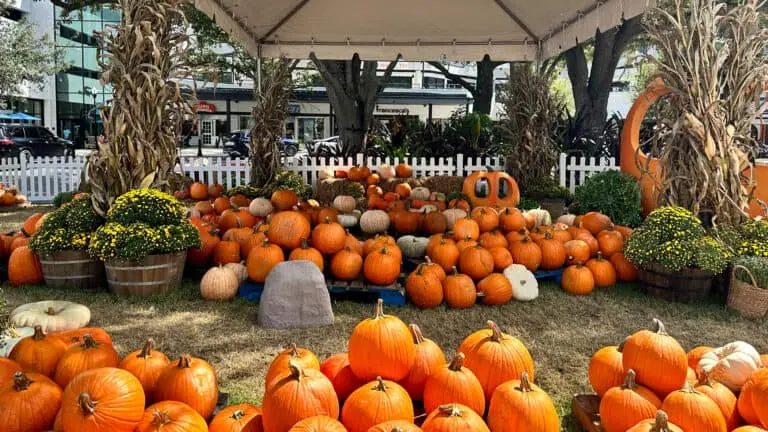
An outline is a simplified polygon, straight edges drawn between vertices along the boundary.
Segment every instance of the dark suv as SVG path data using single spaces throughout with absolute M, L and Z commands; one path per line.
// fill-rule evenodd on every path
M 22 157 L 27 159 L 36 156 L 64 156 L 73 152 L 73 145 L 71 141 L 65 140 L 56 136 L 43 126 L 37 125 L 7 124 L 0 124 L 0 157 Z

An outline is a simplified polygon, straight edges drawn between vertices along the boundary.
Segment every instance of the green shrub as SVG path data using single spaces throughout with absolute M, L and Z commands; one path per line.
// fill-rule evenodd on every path
M 275 179 L 261 190 L 261 196 L 269 198 L 274 191 L 285 190 L 293 190 L 300 198 L 307 199 L 312 198 L 312 190 L 311 186 L 307 184 L 302 176 L 298 172 L 292 171 L 283 171 L 278 174 Z
M 247 197 L 250 199 L 256 198 L 261 196 L 261 189 L 253 186 L 237 186 L 226 191 L 225 195 L 228 197 L 231 197 L 239 194 Z
M 569 207 L 569 211 L 576 214 L 584 214 L 591 211 L 595 211 L 608 215 L 615 224 L 637 227 L 641 222 L 641 194 L 636 179 L 622 172 L 615 170 L 611 170 L 593 174 L 587 178 L 584 184 L 576 188 L 573 203 Z
M 517 207 L 521 210 L 528 210 L 535 209 L 540 207 L 540 203 L 534 199 L 523 196 L 520 201 L 520 202 Z
M 536 200 L 551 199 L 564 199 L 568 204 L 573 198 L 573 196 L 569 189 L 566 188 L 557 183 L 554 179 L 548 177 L 540 180 L 538 183 L 522 186 L 522 192 L 528 197 Z
M 60 208 L 63 205 L 73 200 L 73 198 L 75 194 L 75 192 L 61 192 L 55 196 L 52 203 L 56 208 Z
M 737 258 L 734 262 L 734 265 L 740 265 L 748 269 L 755 278 L 755 280 L 760 288 L 768 289 L 768 258 L 764 257 L 745 256 Z M 741 281 L 751 285 L 753 282 L 749 275 L 743 269 L 734 268 L 734 276 Z

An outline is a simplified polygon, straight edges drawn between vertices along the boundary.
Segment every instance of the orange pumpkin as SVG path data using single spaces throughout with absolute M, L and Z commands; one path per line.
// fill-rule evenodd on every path
M 320 415 L 307 418 L 295 424 L 288 432 L 348 432 L 344 425 L 334 418 L 329 417 L 325 415 Z
M 489 425 L 493 431 L 505 432 L 522 431 L 559 432 L 560 428 L 559 416 L 552 400 L 542 389 L 529 381 L 527 372 L 522 372 L 520 380 L 509 381 L 498 386 L 489 403 L 488 415 Z
M 653 320 L 655 328 L 651 330 L 642 330 L 635 333 L 626 340 L 623 352 L 623 362 L 625 369 L 633 369 L 637 374 L 637 379 L 639 383 L 649 388 L 658 394 L 664 396 L 677 389 L 681 389 L 686 382 L 688 366 L 686 353 L 677 341 L 667 333 L 664 324 L 657 319 Z M 678 423 L 669 411 L 665 409 L 674 423 L 685 429 L 685 425 Z
M 476 246 L 467 248 L 461 252 L 459 259 L 459 267 L 462 272 L 475 280 L 483 279 L 492 273 L 495 265 L 493 255 L 486 249 L 478 245 Z
M 509 280 L 502 273 L 492 273 L 477 283 L 477 290 L 482 302 L 487 305 L 500 305 L 508 303 L 511 299 L 513 294 L 513 289 Z
M 491 249 L 496 247 L 507 248 L 509 244 L 506 238 L 500 231 L 496 230 L 492 230 L 481 234 L 478 241 L 484 248 Z
M 367 185 L 372 186 L 378 185 L 378 184 L 381 180 L 379 175 L 374 173 L 368 176 L 365 180 Z
M 234 241 L 221 241 L 216 244 L 213 253 L 213 261 L 215 265 L 223 265 L 231 263 L 237 263 L 241 261 L 241 255 L 240 244 Z
M 413 304 L 420 308 L 429 309 L 439 306 L 443 300 L 443 291 L 441 282 L 433 273 L 424 273 L 424 265 L 420 264 L 415 271 L 410 274 L 406 280 L 405 289 L 408 296 Z
M 727 430 L 725 419 L 720 409 L 716 403 L 706 395 L 694 389 L 690 383 L 685 383 L 684 387 L 679 390 L 671 392 L 665 399 L 661 407 L 669 416 L 669 420 L 685 431 L 708 432 L 722 432 Z
M 251 250 L 246 261 L 246 265 L 249 278 L 255 282 L 260 283 L 264 282 L 274 266 L 286 260 L 284 254 L 281 248 L 276 245 L 271 244 L 267 238 L 262 245 Z
M 310 247 L 306 239 L 302 238 L 302 247 L 292 250 L 288 258 L 289 261 L 306 260 L 311 262 L 315 264 L 319 269 L 322 272 L 324 268 L 324 259 L 322 254 L 316 248 Z
M 628 432 L 685 432 L 677 426 L 669 422 L 667 414 L 662 410 L 658 410 L 654 419 L 647 419 L 640 422 L 631 428 L 626 431 Z M 747 431 L 739 431 L 742 432 L 749 432 Z
M 525 266 L 529 271 L 534 272 L 540 267 L 542 260 L 542 253 L 541 248 L 528 237 L 526 236 L 522 241 L 513 243 L 510 246 L 510 251 L 515 263 Z
M 521 229 L 516 231 L 512 231 L 508 232 L 505 236 L 510 246 L 515 243 L 523 240 L 524 238 L 529 237 L 530 233 L 525 227 Z
M 208 186 L 208 194 L 210 198 L 217 198 L 221 197 L 224 191 L 224 189 L 223 185 L 219 184 L 215 184 Z
M 225 197 L 219 197 L 214 200 L 213 205 L 213 209 L 217 214 L 221 214 L 225 211 L 232 208 L 229 199 Z
M 554 239 L 551 232 L 547 232 L 544 238 L 538 242 L 538 245 L 541 249 L 541 267 L 546 270 L 553 270 L 561 268 L 564 266 L 567 258 L 565 246 L 559 240 Z
M 111 345 L 113 342 L 111 336 L 104 330 L 100 328 L 81 328 L 53 334 L 67 345 L 67 348 L 74 346 L 83 344 L 85 335 L 89 335 L 96 341 L 103 344 L 107 344 Z
M 514 261 L 510 251 L 504 247 L 496 247 L 489 249 L 489 251 L 493 257 L 494 265 L 494 271 L 501 272 L 508 267 L 514 263 Z
M 424 274 L 431 274 L 435 276 L 441 283 L 446 279 L 446 273 L 444 269 L 439 265 L 433 262 L 429 256 L 425 256 L 425 263 L 423 263 L 424 269 Z
M 654 418 L 657 410 L 661 407 L 662 402 L 651 390 L 636 383 L 634 370 L 630 369 L 626 374 L 624 385 L 609 389 L 604 395 L 600 402 L 599 411 L 605 432 L 624 432 L 641 421 Z
M 172 400 L 185 403 L 206 419 L 210 417 L 216 405 L 218 398 L 218 383 L 214 369 L 207 361 L 187 355 L 182 355 L 176 363 L 169 364 L 162 372 L 158 378 L 153 398 L 158 401 Z
M 366 166 L 353 166 L 348 170 L 347 176 L 350 180 L 355 182 L 359 182 L 363 181 L 367 179 L 367 177 L 371 175 L 370 169 Z
M 349 356 L 345 353 L 340 353 L 332 356 L 323 361 L 320 366 L 321 371 L 331 382 L 340 401 L 344 401 L 351 393 L 365 383 L 354 375 L 349 364 Z
M 341 415 L 342 422 L 349 432 L 366 432 L 372 427 L 385 421 L 397 420 L 414 421 L 413 403 L 406 390 L 395 382 L 385 381 L 380 377 L 375 381 L 365 384 L 351 394 L 344 404 Z
M 310 223 L 299 213 L 295 211 L 282 211 L 274 215 L 269 225 L 268 238 L 274 244 L 283 248 L 292 250 L 301 246 L 301 238 L 310 238 Z
M 168 357 L 163 353 L 153 349 L 153 339 L 148 339 L 141 350 L 134 351 L 123 358 L 118 367 L 128 371 L 138 378 L 147 397 L 149 399 L 154 392 L 156 385 L 161 373 L 169 363 Z
M 305 369 L 291 361 L 288 366 L 288 370 L 277 376 L 267 387 L 262 407 L 264 431 L 286 432 L 298 422 L 309 417 L 320 415 L 326 415 L 332 418 L 337 418 L 339 414 L 339 402 L 331 382 L 317 369 Z
M 254 405 L 246 403 L 228 406 L 224 408 L 216 414 L 208 427 L 208 432 L 264 432 L 261 419 L 262 415 L 262 410 Z
M 408 199 L 412 190 L 410 184 L 406 183 L 400 183 L 395 186 L 394 192 L 402 199 Z
M 445 215 L 440 212 L 429 212 L 424 215 L 423 227 L 423 231 L 429 234 L 437 234 L 446 232 L 447 228 L 447 219 Z
M 39 373 L 48 377 L 52 377 L 55 373 L 57 364 L 67 349 L 67 345 L 60 339 L 54 335 L 45 334 L 40 326 L 35 326 L 33 335 L 21 339 L 13 348 L 10 353 L 9 358 L 17 363 L 26 371 Z
M 21 232 L 26 236 L 30 237 L 35 234 L 38 221 L 44 216 L 44 213 L 40 212 L 33 214 L 26 219 L 22 226 Z
M 232 206 L 247 208 L 248 207 L 250 203 L 250 199 L 246 196 L 242 194 L 236 194 L 231 197 L 230 198 L 230 202 Z
M 453 403 L 459 403 L 465 405 L 479 415 L 483 415 L 486 407 L 485 393 L 480 382 L 474 373 L 464 366 L 465 356 L 459 352 L 449 364 L 441 363 L 426 380 L 424 391 L 424 408 L 426 412 L 431 412 L 446 404 Z
M 585 263 L 589 260 L 591 255 L 591 251 L 589 245 L 582 240 L 572 240 L 564 243 L 567 259 L 566 264 L 570 265 L 578 263 Z
M 468 237 L 472 240 L 478 240 L 480 233 L 480 228 L 477 222 L 469 217 L 458 219 L 455 223 L 453 229 L 454 240 L 459 241 L 463 240 Z
M 395 170 L 397 178 L 407 178 L 412 177 L 413 173 L 413 170 L 411 166 L 406 163 L 400 163 L 396 166 Z
M 190 186 L 190 198 L 197 201 L 208 200 L 208 187 L 202 183 L 196 182 Z
M 481 233 L 485 233 L 497 228 L 499 225 L 499 217 L 497 212 L 491 208 L 477 207 L 471 213 L 471 217 L 478 225 L 479 229 Z
M 347 247 L 345 249 L 338 252 L 331 258 L 330 264 L 331 274 L 338 280 L 348 281 L 357 279 L 361 273 L 363 265 L 363 259 L 360 254 Z
M 688 366 L 695 371 L 698 367 L 699 362 L 704 355 L 712 351 L 714 351 L 715 347 L 703 346 L 699 346 L 694 348 L 687 352 L 686 356 L 688 361 Z
M 8 279 L 12 286 L 33 285 L 39 284 L 43 282 L 43 277 L 41 265 L 38 256 L 25 245 L 15 248 L 11 254 L 8 263 Z
M 622 252 L 624 244 L 624 237 L 619 231 L 615 230 L 611 227 L 610 227 L 598 233 L 597 238 L 600 249 L 604 257 L 610 258 L 613 254 Z
M 403 420 L 393 420 L 381 423 L 370 428 L 367 432 L 390 432 L 394 431 L 399 432 L 422 432 L 422 429 L 415 425 L 411 422 Z
M 581 220 L 580 227 L 585 229 L 590 232 L 593 236 L 597 236 L 601 231 L 614 227 L 609 217 L 601 213 L 597 212 L 589 212 L 583 216 Z
M 741 391 L 738 398 L 737 406 L 740 416 L 744 419 L 747 424 L 760 424 L 760 419 L 758 413 L 758 406 L 755 405 L 755 398 L 753 397 L 757 392 L 758 388 L 758 384 L 763 382 L 768 381 L 768 368 L 761 368 L 753 372 L 751 375 L 742 387 Z
M 208 432 L 208 425 L 203 417 L 185 403 L 174 401 L 163 401 L 152 405 L 147 408 L 141 420 L 135 430 L 137 432 Z
M 469 236 L 464 239 L 456 243 L 456 247 L 460 254 L 464 252 L 467 249 L 476 247 L 480 246 L 477 241 L 472 239 Z
M 625 382 L 625 375 L 622 358 L 623 343 L 618 346 L 607 346 L 597 351 L 592 357 L 589 364 L 588 373 L 588 377 L 593 390 L 601 397 L 611 388 L 619 386 Z
M 526 228 L 526 222 L 520 209 L 507 207 L 499 215 L 499 224 L 502 230 L 507 233 L 520 230 Z
M 590 270 L 593 275 L 596 287 L 610 287 L 616 284 L 617 277 L 616 272 L 611 262 L 603 258 L 602 252 L 598 252 L 598 256 L 595 258 L 590 260 L 586 263 L 586 267 Z
M 120 360 L 119 355 L 111 344 L 106 344 L 100 343 L 95 340 L 89 335 L 85 335 L 81 345 L 70 347 L 61 357 L 57 365 L 54 379 L 61 388 L 65 388 L 73 378 L 83 372 L 88 370 L 106 367 L 118 367 Z
M 0 388 L 0 416 L 3 432 L 18 432 L 45 431 L 51 429 L 62 402 L 62 390 L 46 376 L 35 373 L 25 373 L 18 370 L 7 385 L 5 381 Z
M 473 207 L 486 206 L 516 207 L 520 201 L 520 195 L 519 188 L 516 181 L 509 175 L 503 172 L 496 172 L 476 171 L 466 178 L 463 185 L 463 194 L 467 196 Z
M 483 420 L 483 418 L 468 407 L 457 403 L 444 405 L 431 412 L 427 417 L 422 426 L 423 432 L 447 432 L 460 431 L 489 432 L 488 427 Z
M 401 257 L 399 251 L 395 255 L 388 247 L 383 247 L 367 255 L 364 260 L 363 271 L 366 280 L 373 284 L 381 286 L 387 286 L 392 284 L 396 281 L 400 274 L 400 269 Z
M 630 282 L 636 280 L 637 276 L 637 268 L 630 262 L 625 257 L 622 253 L 616 253 L 611 256 L 609 260 L 613 264 L 616 271 L 617 276 L 617 280 Z
M 695 385 L 695 390 L 707 396 L 716 403 L 724 417 L 726 425 L 728 431 L 732 431 L 741 424 L 741 419 L 738 413 L 737 406 L 737 398 L 729 388 L 720 383 L 712 381 L 705 376 Z
M 422 401 L 424 397 L 425 386 L 428 380 L 438 369 L 444 365 L 446 361 L 444 353 L 438 345 L 431 340 L 424 337 L 419 327 L 415 324 L 410 324 L 409 327 L 411 331 L 416 348 L 415 361 L 407 376 L 398 383 L 405 388 L 412 400 Z
M 321 364 L 314 353 L 306 349 L 297 347 L 293 342 L 289 347 L 279 353 L 271 363 L 268 369 L 265 379 L 265 385 L 269 386 L 275 379 L 278 375 L 285 374 L 289 369 L 289 364 L 292 362 L 304 369 L 314 369 L 319 370 Z
M 561 286 L 565 292 L 575 295 L 587 295 L 591 294 L 595 286 L 595 280 L 593 274 L 588 268 L 581 264 L 576 264 L 566 268 L 562 275 Z
M 5 357 L 0 357 L 0 385 L 7 383 L 12 381 L 14 374 L 22 371 L 22 367 L 15 361 Z
M 270 200 L 272 204 L 278 211 L 282 211 L 291 210 L 293 207 L 298 205 L 299 198 L 295 192 L 291 190 L 278 190 L 273 193 Z

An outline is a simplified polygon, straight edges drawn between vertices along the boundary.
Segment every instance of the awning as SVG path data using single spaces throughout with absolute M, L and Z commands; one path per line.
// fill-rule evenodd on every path
M 29 115 L 25 113 L 16 113 L 8 114 L 0 113 L 0 119 L 4 120 L 8 120 L 31 121 L 35 121 L 40 120 L 39 118 Z
M 620 24 L 622 17 L 629 18 L 640 14 L 654 4 L 653 0 L 335 0 L 195 0 L 196 7 L 215 20 L 220 27 L 242 43 L 251 54 L 269 57 L 308 58 L 310 51 L 325 59 L 349 59 L 355 53 L 368 60 L 392 60 L 400 53 L 407 60 L 434 60 L 477 61 L 487 54 L 494 60 L 505 61 L 531 60 L 550 57 L 594 36 L 596 29 L 605 30 Z

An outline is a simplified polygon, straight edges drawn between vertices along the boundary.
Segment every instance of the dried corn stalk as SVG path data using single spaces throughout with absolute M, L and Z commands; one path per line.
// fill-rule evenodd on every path
M 503 110 L 498 124 L 504 135 L 505 143 L 506 169 L 519 183 L 523 187 L 541 184 L 543 180 L 551 178 L 553 167 L 557 164 L 560 152 L 553 138 L 556 120 L 564 108 L 564 103 L 551 93 L 551 77 L 541 74 L 537 74 L 528 64 L 519 64 L 511 67 L 507 83 L 503 87 L 499 97 Z
M 749 157 L 756 152 L 757 144 L 750 134 L 751 120 L 762 114 L 767 106 L 759 104 L 759 96 L 768 80 L 768 65 L 765 53 L 768 46 L 768 30 L 761 28 L 759 9 L 764 4 L 751 0 L 730 9 L 714 0 L 675 0 L 671 13 L 659 8 L 652 11 L 646 20 L 647 30 L 658 51 L 650 60 L 658 66 L 658 75 L 671 90 L 670 101 L 677 118 L 666 119 L 654 138 L 655 153 L 659 155 L 662 174 L 660 185 L 660 198 L 669 204 L 682 206 L 696 213 L 711 216 L 716 223 L 737 223 L 742 219 L 754 187 L 752 180 L 743 174 L 753 167 Z
M 113 88 L 113 99 L 109 105 L 101 108 L 105 139 L 98 144 L 98 151 L 89 156 L 88 171 L 95 209 L 101 213 L 105 213 L 116 198 L 131 189 L 150 186 L 167 189 L 168 180 L 177 159 L 177 139 L 184 117 L 192 114 L 192 96 L 190 92 L 183 93 L 179 79 L 192 75 L 185 65 L 185 52 L 187 48 L 187 25 L 178 0 L 118 0 L 118 6 L 122 13 L 121 24 L 97 34 L 100 42 L 98 56 L 102 73 L 101 82 Z
M 251 184 L 258 187 L 263 187 L 270 183 L 282 169 L 281 155 L 277 147 L 277 143 L 282 135 L 284 121 L 288 114 L 288 103 L 293 90 L 292 75 L 292 69 L 288 60 L 284 59 L 275 59 L 265 63 L 263 68 L 262 85 L 261 93 L 256 95 L 256 104 L 253 110 L 254 126 L 251 132 Z

